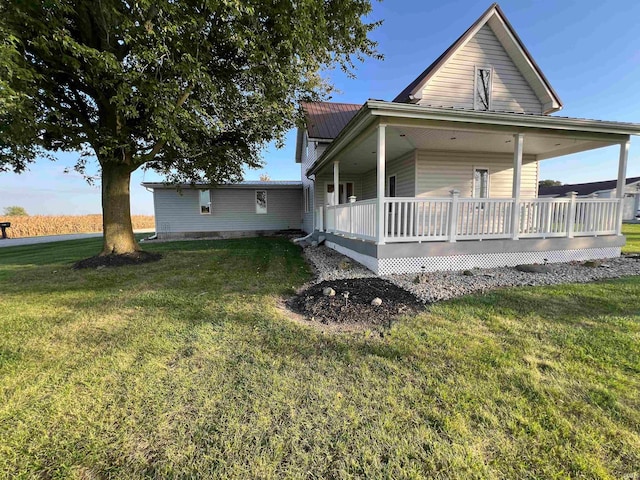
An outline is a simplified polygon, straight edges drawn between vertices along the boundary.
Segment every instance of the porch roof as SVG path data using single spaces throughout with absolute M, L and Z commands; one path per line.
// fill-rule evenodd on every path
M 426 107 L 418 105 L 369 100 L 359 110 L 319 158 L 307 171 L 307 175 L 315 174 L 330 161 L 337 160 L 348 152 L 350 160 L 364 164 L 375 162 L 376 139 L 376 126 L 381 123 L 388 125 L 387 139 L 388 159 L 418 148 L 437 150 L 491 152 L 512 152 L 514 147 L 510 142 L 513 134 L 525 133 L 525 154 L 533 154 L 539 160 L 618 144 L 627 140 L 630 135 L 640 135 L 640 124 L 553 116 Z

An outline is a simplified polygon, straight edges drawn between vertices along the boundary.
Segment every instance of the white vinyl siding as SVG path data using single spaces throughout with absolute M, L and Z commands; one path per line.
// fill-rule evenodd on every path
M 388 190 L 388 180 L 389 176 L 396 175 L 396 197 L 413 197 L 415 194 L 415 155 L 413 151 L 398 158 L 391 160 L 386 163 L 385 184 Z M 374 169 L 362 175 L 362 195 L 361 200 L 376 198 L 377 186 L 377 174 L 375 169 Z
M 424 87 L 420 104 L 425 105 L 474 109 L 474 89 L 476 68 L 492 68 L 492 82 L 491 109 L 497 111 L 538 114 L 542 114 L 543 106 L 535 93 L 505 50 L 489 25 L 484 25 L 463 47 L 450 58 Z
M 301 179 L 303 184 L 303 188 L 309 188 L 310 192 L 308 197 L 312 200 L 309 206 L 309 211 L 305 212 L 303 207 L 301 207 L 303 211 L 303 218 L 302 228 L 306 233 L 310 233 L 314 230 L 313 219 L 316 206 L 324 205 L 322 202 L 318 203 L 316 196 L 316 190 L 322 191 L 323 186 L 316 187 L 313 181 L 306 177 L 306 172 L 313 164 L 316 160 L 322 154 L 329 144 L 325 142 L 319 143 L 309 140 L 305 131 L 302 153 L 301 164 Z
M 396 175 L 396 197 L 411 197 L 415 196 L 415 156 L 414 152 L 411 152 L 398 158 L 387 162 L 386 169 L 386 174 L 387 178 L 392 175 Z M 388 188 L 388 183 L 387 184 L 386 188 Z
M 418 196 L 445 198 L 450 196 L 450 190 L 460 190 L 460 197 L 471 197 L 473 193 L 473 182 L 475 168 L 489 170 L 489 198 L 512 198 L 513 168 L 513 154 L 458 152 L 434 152 L 419 150 L 417 154 L 418 164 Z M 537 198 L 538 164 L 533 155 L 524 155 L 521 182 L 521 198 Z
M 376 168 L 367 172 L 362 175 L 362 200 L 371 199 L 376 198 L 377 184 L 377 175 Z
M 302 189 L 268 189 L 268 214 L 256 214 L 256 189 L 214 188 L 210 190 L 212 206 L 210 215 L 201 215 L 198 208 L 199 202 L 199 190 L 189 188 L 182 190 L 181 194 L 172 189 L 154 189 L 154 206 L 157 230 L 161 233 L 236 231 L 247 231 L 299 229 L 301 225 L 301 211 Z

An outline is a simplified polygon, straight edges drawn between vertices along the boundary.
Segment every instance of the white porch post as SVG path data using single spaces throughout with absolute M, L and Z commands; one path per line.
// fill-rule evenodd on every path
M 339 204 L 339 161 L 333 161 L 333 182 L 334 186 L 333 199 L 334 210 L 333 208 L 334 224 L 334 232 L 338 231 L 338 215 L 337 211 L 338 211 L 337 207 Z
M 450 211 L 448 222 L 449 238 L 449 242 L 453 243 L 456 242 L 456 238 L 458 229 L 458 214 L 459 204 L 458 202 L 460 191 L 455 189 L 450 191 L 451 197 L 452 198 L 450 206 L 451 210 Z
M 617 235 L 622 235 L 621 231 L 622 227 L 624 193 L 626 185 L 626 173 L 630 140 L 627 138 L 625 142 L 621 143 L 620 148 L 619 162 L 618 175 L 616 189 L 616 198 L 618 199 L 617 212 L 617 218 L 616 231 Z
M 577 192 L 568 192 L 567 195 L 570 199 L 570 202 L 568 210 L 567 223 L 567 238 L 574 238 L 574 234 L 576 211 L 576 202 Z
M 512 237 L 515 241 L 519 238 L 520 220 L 520 202 L 521 184 L 522 164 L 523 150 L 524 134 L 520 133 L 514 135 L 514 155 L 513 176 L 512 195 L 513 201 L 512 220 L 511 224 L 512 228 Z
M 385 133 L 386 125 L 384 124 L 378 124 L 377 151 L 377 227 L 376 244 L 381 245 L 385 243 L 385 210 L 384 206 L 385 190 L 385 175 L 386 153 Z

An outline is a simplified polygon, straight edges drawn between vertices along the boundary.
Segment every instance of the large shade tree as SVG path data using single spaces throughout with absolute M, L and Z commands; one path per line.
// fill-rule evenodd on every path
M 84 173 L 88 159 L 97 158 L 101 173 L 104 232 L 103 254 L 123 254 L 138 250 L 130 220 L 130 174 L 140 167 L 153 168 L 175 183 L 208 181 L 216 183 L 241 179 L 244 167 L 260 167 L 259 151 L 266 142 L 277 140 L 295 124 L 299 101 L 323 98 L 332 88 L 318 73 L 328 68 L 341 68 L 352 74 L 354 60 L 377 55 L 375 43 L 368 36 L 378 23 L 364 20 L 372 9 L 368 0 L 6 0 L 0 3 L 0 170 L 23 171 L 31 162 L 57 151 L 81 151 L 75 169 Z

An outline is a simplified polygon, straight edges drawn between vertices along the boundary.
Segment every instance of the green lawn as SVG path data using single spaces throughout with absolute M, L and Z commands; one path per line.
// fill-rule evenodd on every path
M 640 224 L 623 224 L 623 228 L 622 230 L 626 237 L 627 243 L 622 251 L 625 253 L 640 253 Z
M 133 268 L 72 271 L 68 263 L 98 251 L 100 239 L 0 250 L 0 478 L 466 478 L 638 478 L 640 466 L 640 277 L 582 285 L 510 289 L 438 304 L 424 314 L 398 322 L 388 334 L 326 333 L 287 320 L 277 308 L 277 299 L 310 278 L 296 247 L 280 238 L 164 243 L 144 247 L 165 253 L 162 261 Z

